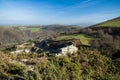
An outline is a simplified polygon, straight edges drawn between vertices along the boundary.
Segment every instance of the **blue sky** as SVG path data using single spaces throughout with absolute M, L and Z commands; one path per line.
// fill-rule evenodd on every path
M 110 19 L 120 16 L 120 0 L 0 0 L 0 24 L 3 25 L 18 25 L 40 25 L 57 24 L 66 24 L 70 25 L 71 24 L 76 25 L 74 24 L 85 26 L 91 25 L 96 23 L 104 21 Z

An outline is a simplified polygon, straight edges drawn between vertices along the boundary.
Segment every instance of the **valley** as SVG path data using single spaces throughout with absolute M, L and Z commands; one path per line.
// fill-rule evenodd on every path
M 26 26 L 0 27 L 0 75 L 0 79 L 5 80 L 11 79 L 12 80 L 67 80 L 65 79 L 72 80 L 116 80 L 120 79 L 120 26 L 120 17 L 114 19 L 106 21 L 102 23 L 95 24 L 95 25 L 83 28 L 79 26 L 71 25 L 65 26 L 67 25 L 61 25 L 55 24 L 51 25 L 31 26 Z

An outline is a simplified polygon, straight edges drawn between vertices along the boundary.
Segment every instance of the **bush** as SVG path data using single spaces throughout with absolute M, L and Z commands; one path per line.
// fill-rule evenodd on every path
M 16 63 L 12 63 L 10 64 L 8 72 L 11 74 L 21 74 L 25 72 L 26 68 L 26 66 L 22 64 L 15 62 Z

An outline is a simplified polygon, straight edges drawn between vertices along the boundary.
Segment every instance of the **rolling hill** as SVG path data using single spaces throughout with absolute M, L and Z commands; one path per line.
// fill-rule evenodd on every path
M 119 17 L 109 20 L 106 21 L 101 23 L 96 24 L 90 27 L 113 27 L 114 28 L 115 27 L 120 28 L 120 17 Z
M 115 18 L 110 20 L 108 20 L 104 22 L 100 23 L 87 27 L 88 30 L 88 28 L 94 30 L 92 31 L 97 31 L 97 32 L 101 30 L 105 33 L 107 33 L 111 35 L 117 36 L 118 34 L 120 37 L 120 17 Z

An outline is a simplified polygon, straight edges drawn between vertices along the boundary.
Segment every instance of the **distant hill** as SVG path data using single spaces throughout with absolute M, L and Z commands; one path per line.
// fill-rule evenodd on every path
M 26 41 L 34 38 L 35 36 L 36 35 L 32 33 L 28 30 L 23 30 L 18 27 L 0 27 L 0 50 L 2 48 L 11 46 L 15 44 L 20 43 L 24 41 Z
M 51 25 L 48 25 L 42 26 L 42 30 L 50 30 L 62 33 L 74 33 L 78 32 L 81 28 L 80 26 L 74 25 L 64 25 L 55 24 Z
M 115 18 L 110 20 L 108 20 L 107 21 L 97 24 L 94 25 L 89 27 L 113 27 L 114 28 L 115 27 L 120 28 L 120 17 Z

